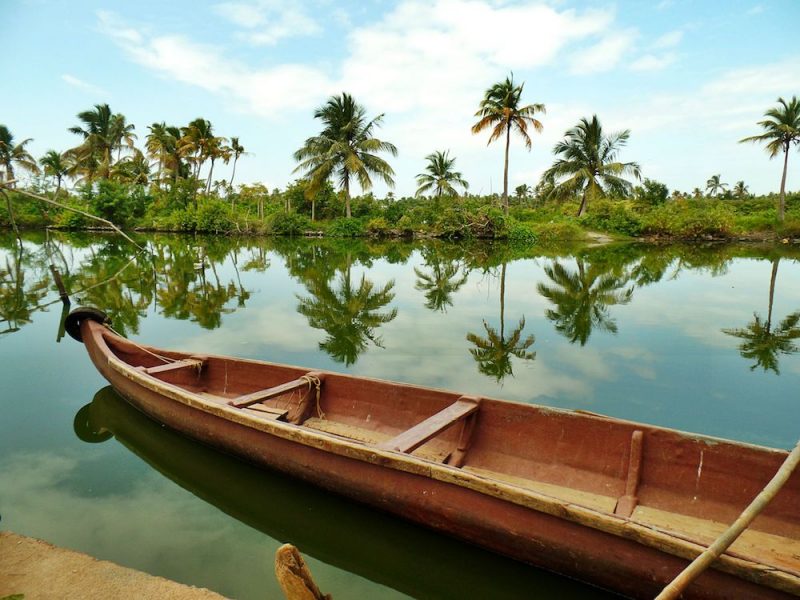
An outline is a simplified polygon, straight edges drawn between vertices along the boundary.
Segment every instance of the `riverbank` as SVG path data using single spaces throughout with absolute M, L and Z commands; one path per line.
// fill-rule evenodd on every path
M 14 190 L 9 193 L 9 204 L 0 203 L 0 227 L 13 225 L 7 207 L 12 206 L 14 223 L 21 228 L 51 228 L 83 231 L 97 226 L 99 222 L 86 216 L 90 214 L 130 231 L 361 238 L 501 239 L 528 245 L 541 242 L 586 241 L 593 231 L 614 239 L 669 241 L 759 241 L 800 239 L 800 193 L 786 194 L 786 219 L 778 221 L 774 196 L 731 198 L 681 196 L 649 201 L 643 198 L 599 198 L 590 203 L 586 213 L 579 217 L 577 201 L 518 200 L 505 215 L 494 197 L 423 198 L 377 199 L 370 196 L 352 199 L 352 218 L 342 218 L 338 205 L 304 203 L 304 194 L 259 192 L 255 199 L 246 186 L 225 196 L 198 193 L 177 198 L 164 190 L 134 190 L 107 181 L 75 195 L 62 191 L 57 201 L 68 210 L 31 197 L 28 191 Z
M 108 561 L 100 560 L 79 552 L 58 547 L 41 540 L 2 530 L 0 534 L 0 599 L 9 597 L 30 600 L 58 598 L 63 600 L 80 599 L 134 598 L 168 600 L 220 600 L 224 597 L 207 589 L 193 587 L 124 567 Z

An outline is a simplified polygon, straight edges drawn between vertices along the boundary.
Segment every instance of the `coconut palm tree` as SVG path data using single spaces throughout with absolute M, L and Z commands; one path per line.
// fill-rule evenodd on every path
M 374 130 L 382 124 L 383 114 L 367 121 L 365 108 L 357 103 L 349 94 L 343 92 L 340 96 L 333 96 L 322 106 L 315 111 L 314 117 L 322 122 L 323 128 L 319 135 L 307 139 L 302 147 L 294 153 L 294 159 L 300 163 L 293 172 L 303 171 L 309 180 L 308 195 L 316 194 L 322 186 L 332 175 L 336 176 L 345 200 L 346 217 L 351 217 L 350 196 L 351 179 L 356 179 L 363 191 L 369 191 L 373 186 L 371 175 L 379 177 L 390 187 L 394 186 L 394 172 L 390 165 L 374 153 L 387 151 L 393 156 L 397 156 L 397 149 L 393 144 L 373 137 Z
M 515 188 L 515 197 L 520 201 L 529 197 L 534 192 L 530 185 L 526 184 L 522 184 Z
M 113 161 L 113 152 L 120 144 L 126 133 L 127 126 L 122 116 L 113 114 L 108 104 L 98 104 L 92 109 L 78 113 L 77 117 L 81 121 L 81 125 L 70 127 L 69 131 L 83 138 L 83 144 L 71 150 L 76 160 L 76 168 L 87 180 L 92 181 L 97 174 L 103 179 L 108 179 Z
M 206 186 L 206 194 L 210 194 L 214 165 L 216 160 L 221 159 L 226 165 L 229 161 L 231 156 L 231 148 L 225 144 L 227 138 L 221 137 L 213 137 L 208 140 L 206 148 L 206 154 L 211 163 Z
M 800 350 L 793 340 L 800 339 L 800 310 L 789 315 L 774 328 L 772 323 L 774 296 L 780 258 L 776 257 L 771 260 L 772 265 L 770 283 L 767 318 L 763 322 L 759 314 L 754 313 L 753 320 L 745 328 L 737 329 L 722 329 L 724 333 L 743 340 L 739 347 L 740 354 L 743 358 L 755 361 L 750 370 L 760 367 L 765 371 L 771 370 L 780 375 L 778 354 L 790 355 Z
M 109 133 L 113 147 L 117 149 L 117 161 L 121 160 L 121 153 L 123 148 L 134 149 L 134 142 L 138 136 L 134 133 L 135 125 L 127 123 L 125 116 L 119 113 L 112 115 Z
M 729 184 L 721 182 L 721 174 L 715 174 L 710 177 L 707 181 L 706 186 L 706 190 L 711 197 L 716 196 L 727 188 Z
M 213 127 L 210 121 L 202 118 L 197 118 L 190 122 L 188 126 L 181 128 L 181 137 L 178 144 L 181 155 L 187 158 L 194 166 L 192 174 L 195 178 L 199 178 L 199 174 L 202 166 L 209 157 L 209 146 L 215 142 L 211 140 L 215 137 L 213 133 Z
M 114 179 L 127 183 L 144 186 L 148 184 L 150 179 L 150 165 L 147 159 L 139 149 L 134 148 L 132 155 L 125 157 L 116 163 L 112 168 L 111 175 Z
M 451 158 L 448 151 L 443 152 L 437 151 L 425 157 L 428 162 L 425 168 L 426 172 L 416 175 L 418 187 L 415 196 L 421 196 L 425 193 L 434 190 L 434 195 L 438 198 L 444 195 L 457 196 L 456 186 L 466 191 L 469 187 L 467 182 L 463 179 L 462 174 L 453 170 L 455 157 Z
M 63 154 L 61 154 L 54 150 L 49 150 L 38 162 L 43 168 L 45 175 L 54 177 L 56 184 L 55 196 L 58 197 L 63 179 L 68 175 L 70 168 L 67 157 Z
M 38 173 L 39 169 L 35 159 L 30 154 L 26 147 L 32 141 L 32 137 L 16 143 L 13 135 L 6 125 L 0 125 L 0 166 L 5 170 L 5 180 L 11 181 L 15 179 L 14 166 L 16 166 L 33 173 Z M 0 183 L 4 180 L 0 178 Z
M 533 146 L 529 133 L 529 125 L 535 132 L 542 132 L 543 124 L 533 115 L 546 112 L 544 104 L 538 103 L 522 106 L 521 100 L 524 84 L 515 85 L 512 74 L 503 81 L 496 83 L 487 90 L 475 116 L 480 118 L 472 127 L 472 133 L 477 134 L 488 128 L 493 129 L 487 145 L 505 135 L 504 175 L 503 182 L 503 205 L 505 213 L 508 214 L 508 173 L 510 138 L 512 129 L 516 131 L 523 139 L 528 150 Z
M 735 185 L 733 189 L 733 193 L 737 198 L 742 199 L 749 196 L 749 190 L 747 186 L 744 181 L 738 181 Z
M 506 335 L 505 326 L 505 292 L 506 262 L 501 265 L 500 286 L 500 327 L 499 332 L 484 320 L 482 324 L 487 335 L 483 336 L 473 333 L 468 333 L 466 339 L 476 347 L 469 349 L 471 355 L 478 364 L 479 372 L 494 378 L 499 382 L 508 375 L 513 375 L 512 356 L 524 360 L 534 360 L 537 353 L 527 351 L 536 342 L 533 334 L 523 339 L 522 332 L 526 323 L 523 315 L 517 326 L 510 334 Z
M 617 158 L 621 148 L 626 145 L 630 135 L 630 130 L 605 134 L 596 114 L 590 119 L 582 118 L 577 125 L 566 132 L 564 140 L 555 144 L 554 154 L 562 156 L 543 174 L 543 180 L 552 182 L 551 197 L 568 197 L 580 192 L 581 200 L 578 216 L 582 216 L 586 211 L 589 200 L 609 194 L 626 195 L 632 190 L 632 184 L 622 177 L 629 174 L 641 180 L 641 172 L 639 164 L 635 162 L 619 162 Z
M 232 186 L 234 180 L 236 169 L 237 162 L 239 157 L 247 154 L 244 147 L 240 143 L 238 137 L 230 137 L 230 149 L 232 154 L 233 160 L 233 164 L 231 177 L 229 186 Z
M 555 308 L 546 310 L 545 314 L 547 318 L 555 323 L 555 329 L 573 343 L 578 341 L 582 347 L 587 343 L 593 329 L 597 328 L 613 333 L 617 333 L 617 325 L 608 312 L 608 307 L 627 304 L 632 299 L 633 287 L 625 288 L 629 278 L 608 272 L 594 264 L 587 265 L 583 258 L 576 258 L 577 272 L 569 272 L 558 260 L 543 270 L 554 285 L 548 286 L 541 282 L 536 286 L 539 293 L 553 303 Z
M 766 143 L 765 148 L 771 160 L 783 150 L 784 160 L 778 207 L 778 218 L 782 223 L 785 213 L 785 188 L 786 184 L 789 150 L 792 145 L 798 146 L 800 142 L 800 101 L 794 95 L 789 103 L 780 96 L 777 101 L 779 106 L 769 109 L 765 114 L 766 118 L 758 123 L 765 132 L 761 134 L 744 138 L 740 142 Z

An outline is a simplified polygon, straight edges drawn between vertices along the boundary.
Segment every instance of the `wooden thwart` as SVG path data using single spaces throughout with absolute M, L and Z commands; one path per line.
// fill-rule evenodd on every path
M 243 408 L 248 407 L 296 390 L 309 387 L 309 379 L 302 377 L 295 380 L 276 386 L 240 396 L 229 402 L 229 405 L 238 408 Z M 308 376 L 319 376 L 315 373 L 309 373 Z
M 473 397 L 462 396 L 456 402 L 393 438 L 379 445 L 380 448 L 399 452 L 408 453 L 413 451 L 452 425 L 477 411 L 479 406 L 479 400 Z

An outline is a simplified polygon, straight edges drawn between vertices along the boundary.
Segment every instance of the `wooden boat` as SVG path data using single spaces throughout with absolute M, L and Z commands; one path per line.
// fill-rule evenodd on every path
M 294 543 L 305 555 L 420 600 L 462 600 L 466 598 L 502 598 L 506 600 L 530 600 L 532 589 L 539 598 L 557 597 L 561 600 L 610 600 L 618 597 L 498 555 L 363 505 L 357 506 L 351 500 L 275 471 L 262 469 L 184 436 L 159 424 L 134 408 L 109 386 L 105 386 L 75 416 L 75 434 L 85 442 L 96 443 L 114 439 L 171 481 L 237 520 L 275 540 Z
M 66 325 L 70 335 L 82 340 L 97 369 L 133 406 L 160 422 L 195 439 L 349 497 L 514 558 L 636 598 L 652 598 L 728 525 L 767 483 L 787 456 L 786 452 L 585 413 L 462 395 L 447 391 L 250 360 L 167 351 L 135 344 L 111 331 L 100 311 L 82 308 L 71 312 Z M 776 599 L 800 596 L 800 477 L 796 472 L 767 508 L 722 557 L 690 586 L 684 598 Z

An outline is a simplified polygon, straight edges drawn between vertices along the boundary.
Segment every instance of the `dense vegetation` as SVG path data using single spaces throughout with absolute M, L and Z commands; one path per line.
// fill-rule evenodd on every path
M 382 236 L 466 238 L 505 238 L 528 244 L 541 240 L 584 238 L 587 230 L 623 236 L 692 239 L 800 237 L 800 193 L 785 192 L 789 151 L 800 143 L 800 102 L 780 99 L 759 124 L 764 132 L 741 141 L 763 143 L 770 157 L 781 156 L 785 165 L 779 195 L 753 196 L 743 180 L 731 188 L 718 174 L 710 176 L 703 191 L 682 192 L 642 176 L 639 164 L 618 159 L 631 131 L 605 133 L 597 116 L 581 119 L 554 148 L 556 160 L 535 186 L 519 185 L 512 196 L 508 193 L 507 174 L 512 130 L 531 148 L 530 131 L 540 131 L 543 125 L 534 115 L 545 112 L 544 104 L 522 104 L 523 87 L 509 78 L 490 87 L 479 105 L 472 133 L 491 132 L 489 141 L 505 140 L 503 195 L 469 195 L 467 180 L 455 168 L 456 159 L 446 150 L 428 154 L 415 197 L 376 197 L 370 192 L 375 176 L 392 188 L 395 173 L 381 154 L 397 155 L 396 146 L 375 136 L 384 115 L 368 118 L 365 109 L 346 93 L 332 97 L 313 114 L 323 128 L 294 153 L 302 177 L 281 191 L 258 184 L 234 185 L 237 161 L 247 153 L 237 137 L 217 137 L 210 121 L 200 117 L 181 127 L 158 123 L 149 125 L 143 150 L 136 147 L 135 127 L 104 103 L 77 115 L 79 123 L 69 129 L 81 143 L 65 152 L 49 151 L 37 161 L 28 150 L 30 138 L 17 142 L 8 127 L 0 124 L 0 180 L 14 180 L 22 170 L 30 176 L 24 188 L 12 183 L 0 208 L 0 226 L 88 228 L 97 224 L 81 212 L 99 216 L 125 228 L 165 231 L 291 235 L 313 234 L 340 237 Z M 218 180 L 220 163 L 230 166 L 230 175 Z M 56 201 L 59 207 L 31 198 L 30 193 Z M 361 195 L 351 194 L 354 182 L 361 188 Z M 71 191 L 64 183 L 73 180 Z

